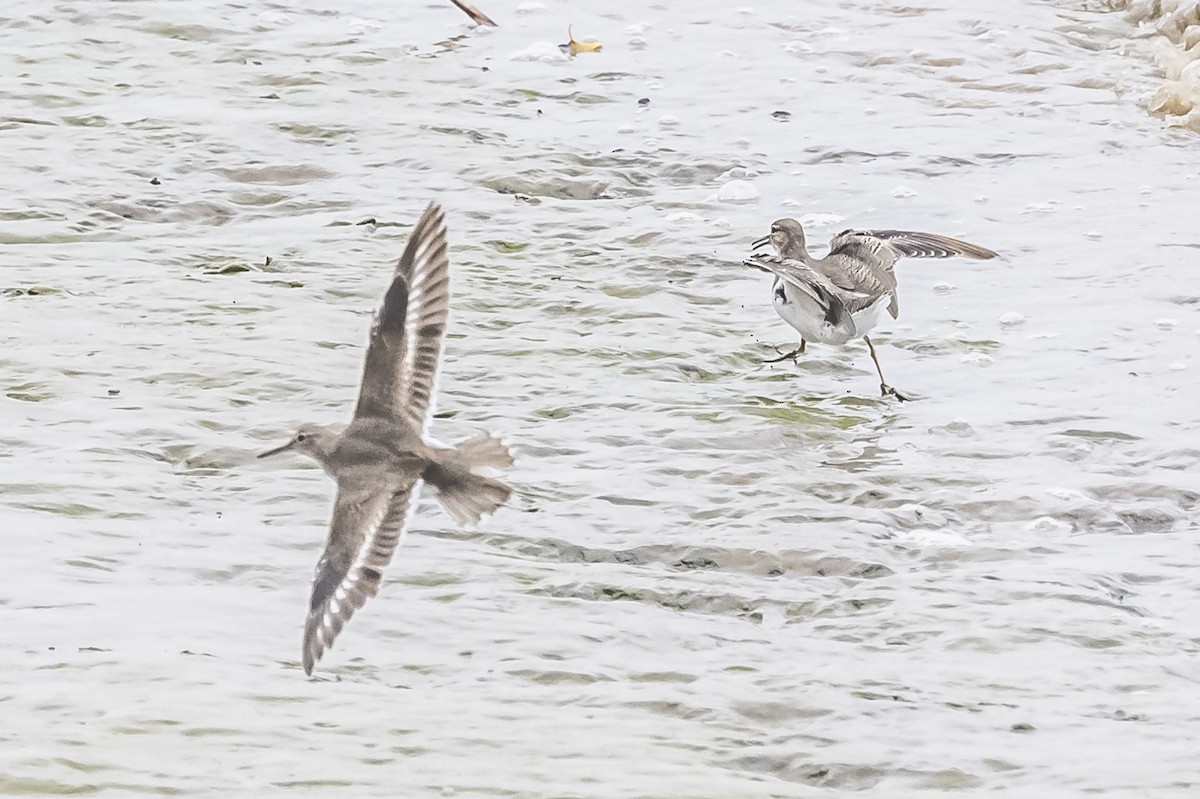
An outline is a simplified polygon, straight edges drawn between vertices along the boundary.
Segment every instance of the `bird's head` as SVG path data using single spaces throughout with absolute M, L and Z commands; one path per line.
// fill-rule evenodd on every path
M 797 220 L 789 218 L 781 218 L 772 223 L 769 239 L 780 255 L 791 258 L 797 258 L 805 249 L 805 236 L 802 225 Z
M 772 245 L 778 254 L 784 257 L 796 259 L 801 257 L 805 252 L 805 238 L 803 228 L 797 220 L 788 218 L 781 218 L 772 223 L 769 234 L 753 242 L 753 249 L 758 250 L 768 245 Z
M 322 463 L 328 453 L 332 451 L 339 435 L 334 430 L 318 424 L 304 424 L 299 427 L 288 443 L 257 455 L 259 459 L 292 450 L 305 454 Z

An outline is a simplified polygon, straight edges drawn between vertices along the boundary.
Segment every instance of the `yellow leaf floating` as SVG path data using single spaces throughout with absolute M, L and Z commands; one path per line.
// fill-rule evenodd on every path
M 582 42 L 576 41 L 573 37 L 572 26 L 568 26 L 568 33 L 569 41 L 563 48 L 573 57 L 580 53 L 593 52 L 598 52 L 602 50 L 602 45 L 599 41 L 593 40 L 589 40 Z

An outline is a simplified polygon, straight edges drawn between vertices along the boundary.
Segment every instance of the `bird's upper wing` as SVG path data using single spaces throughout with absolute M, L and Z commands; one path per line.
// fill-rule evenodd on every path
M 829 252 L 822 261 L 834 263 L 844 268 L 854 268 L 849 279 L 861 278 L 869 283 L 873 272 L 890 273 L 895 263 L 902 255 L 901 251 L 877 232 L 846 230 L 831 239 Z
M 943 258 L 960 256 L 978 259 L 996 258 L 996 253 L 980 246 L 942 235 L 911 231 L 889 230 L 855 231 L 847 229 L 831 241 L 829 254 L 818 263 L 834 283 L 844 288 L 854 287 L 877 298 L 885 294 L 890 295 L 889 312 L 895 319 L 899 311 L 897 285 L 894 271 L 895 262 L 902 257 Z
M 861 237 L 870 237 L 884 241 L 902 257 L 933 258 L 964 257 L 983 260 L 997 257 L 997 253 L 989 249 L 957 239 L 942 235 L 911 231 L 891 230 L 876 230 L 872 231 L 847 231 L 836 238 L 835 243 L 844 236 Z M 836 248 L 831 244 L 831 252 Z
M 407 420 L 417 429 L 424 430 L 432 413 L 432 399 L 449 307 L 449 265 L 444 217 L 437 203 L 430 203 L 413 230 L 395 271 L 394 278 L 373 321 L 361 388 L 355 415 Z
M 316 567 L 309 611 L 305 626 L 302 658 L 305 674 L 311 674 L 314 664 L 329 647 L 354 613 L 378 592 L 383 572 L 402 540 L 421 480 L 415 478 L 403 485 L 360 490 L 340 485 L 325 549 Z
M 893 266 L 902 255 L 891 243 L 871 231 L 846 230 L 831 240 L 829 253 L 814 265 L 833 283 L 843 289 L 856 291 L 864 295 L 867 299 L 851 308 L 851 312 L 857 312 L 873 304 L 885 295 L 889 297 L 889 313 L 896 319 L 899 310 L 897 284 Z
M 821 307 L 825 309 L 825 320 L 836 327 L 846 328 L 853 336 L 854 328 L 847 302 L 856 300 L 853 293 L 842 291 L 810 266 L 801 261 L 763 253 L 757 253 L 743 260 L 744 265 L 775 274 L 789 284 L 808 296 Z

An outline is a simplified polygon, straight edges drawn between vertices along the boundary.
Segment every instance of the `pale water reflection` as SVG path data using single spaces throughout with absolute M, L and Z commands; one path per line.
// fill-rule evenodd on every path
M 68 2 L 6 18 L 1 121 L 8 200 L 0 210 L 0 464 L 5 571 L 0 607 L 9 643 L 0 654 L 0 793 L 103 793 L 656 797 L 882 795 L 1190 796 L 1195 792 L 1200 572 L 1200 412 L 1195 399 L 1200 300 L 1196 282 L 1196 135 L 1145 113 L 1163 79 L 1123 15 L 1061 3 L 803 4 L 480 3 L 501 27 L 473 33 L 450 4 L 144 2 Z M 480 532 L 461 532 L 428 500 L 384 585 L 308 681 L 299 667 L 300 626 L 332 496 L 326 477 L 313 467 L 266 468 L 252 457 L 302 421 L 343 422 L 360 375 L 364 330 L 412 222 L 432 198 L 448 209 L 454 294 L 436 430 L 449 441 L 494 428 L 519 445 L 518 500 Z M 894 385 L 923 398 L 900 406 L 876 397 L 865 347 L 813 348 L 798 364 L 761 364 L 794 336 L 770 308 L 770 281 L 738 261 L 778 216 L 803 218 L 820 241 L 847 226 L 930 229 L 1000 250 L 1003 262 L 901 262 L 902 316 L 875 339 Z M 511 57 L 566 41 L 567 24 L 605 49 L 573 59 Z

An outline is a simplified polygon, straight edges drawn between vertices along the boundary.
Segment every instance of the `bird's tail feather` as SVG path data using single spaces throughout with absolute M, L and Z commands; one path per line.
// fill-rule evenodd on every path
M 513 465 L 514 460 L 507 446 L 498 438 L 490 434 L 487 434 L 463 441 L 454 446 L 458 454 L 465 462 L 468 469 L 485 468 L 501 468 Z
M 497 468 L 512 465 L 513 459 L 508 449 L 499 439 L 488 434 L 458 443 L 449 457 L 430 466 L 425 475 L 427 483 L 435 488 L 439 500 L 455 521 L 464 526 L 477 524 L 482 517 L 494 513 L 510 498 L 513 489 L 497 479 L 476 473 L 477 469 Z

